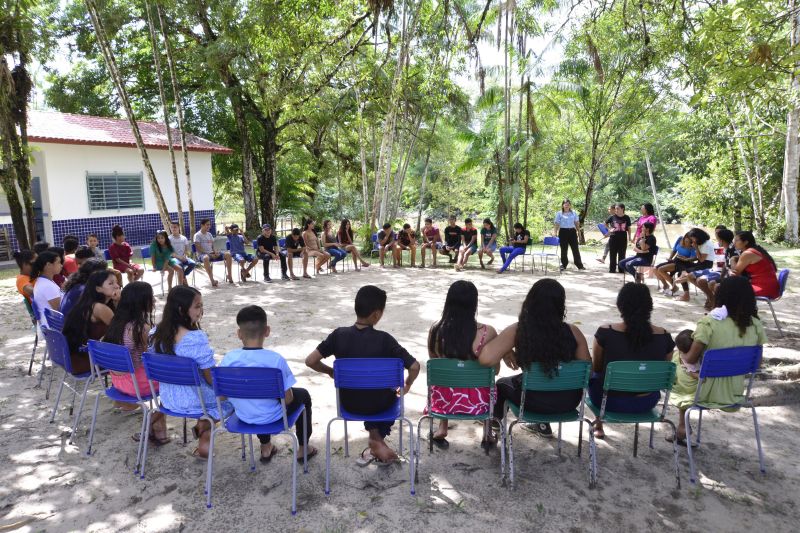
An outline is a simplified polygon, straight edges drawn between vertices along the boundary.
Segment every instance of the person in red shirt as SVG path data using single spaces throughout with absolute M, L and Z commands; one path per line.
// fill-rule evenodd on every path
M 144 276 L 144 268 L 140 265 L 131 261 L 133 253 L 131 246 L 125 240 L 125 236 L 123 228 L 116 224 L 112 229 L 112 244 L 108 247 L 109 254 L 113 262 L 113 267 L 120 272 L 126 274 L 129 282 L 138 281 Z
M 766 250 L 757 244 L 754 235 L 748 231 L 738 231 L 734 239 L 734 245 L 740 254 L 738 259 L 731 269 L 731 275 L 748 275 L 756 296 L 762 296 L 774 299 L 778 298 L 780 294 L 780 289 L 777 277 L 777 268 L 774 260 Z
M 434 226 L 431 218 L 425 218 L 424 227 L 422 231 L 423 241 L 421 249 L 421 263 L 420 268 L 425 268 L 425 250 L 430 248 L 433 264 L 436 268 L 437 251 L 442 241 L 439 228 Z
M 63 269 L 66 278 L 77 271 L 79 266 L 77 263 L 74 255 L 79 245 L 79 242 L 77 238 L 71 235 L 66 235 L 63 240 L 64 258 Z

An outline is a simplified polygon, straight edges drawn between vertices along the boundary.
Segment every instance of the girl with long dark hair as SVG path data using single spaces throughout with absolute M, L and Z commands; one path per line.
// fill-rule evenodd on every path
M 507 328 L 485 347 L 479 356 L 480 363 L 485 366 L 494 366 L 502 360 L 513 370 L 526 369 L 533 363 L 539 363 L 543 371 L 550 376 L 556 376 L 559 363 L 580 360 L 591 361 L 585 337 L 575 325 L 566 322 L 566 297 L 563 285 L 552 279 L 541 279 L 533 285 L 523 302 L 518 321 Z M 564 413 L 576 408 L 581 400 L 583 391 L 579 390 L 548 392 L 526 392 L 525 409 L 539 413 L 551 414 Z M 502 420 L 504 413 L 503 405 L 507 400 L 520 405 L 523 377 L 521 373 L 511 377 L 501 378 L 496 383 L 498 395 L 494 413 L 495 417 Z M 548 424 L 539 424 L 529 428 L 545 435 L 553 434 Z
M 751 283 L 744 276 L 732 276 L 721 280 L 715 298 L 717 309 L 699 320 L 693 333 L 693 341 L 689 350 L 683 357 L 683 363 L 700 366 L 702 355 L 706 350 L 746 346 L 755 346 L 762 345 L 767 341 L 762 322 L 758 318 L 756 297 Z M 744 376 L 705 379 L 697 401 L 709 409 L 720 408 L 741 402 L 745 384 Z M 672 388 L 670 402 L 679 407 L 680 413 L 677 435 L 679 444 L 686 445 L 686 431 L 684 413 L 695 401 L 698 382 L 696 375 L 690 374 L 683 365 L 677 353 L 673 360 L 677 366 L 676 381 Z
M 149 248 L 151 259 L 151 263 L 154 271 L 160 271 L 167 274 L 168 282 L 168 289 L 171 289 L 173 284 L 173 278 L 177 273 L 178 284 L 186 285 L 183 269 L 179 260 L 173 256 L 174 250 L 169 238 L 168 232 L 162 230 L 157 232 Z
M 477 359 L 485 345 L 498 335 L 493 327 L 477 322 L 478 292 L 476 286 L 468 281 L 459 280 L 450 285 L 448 290 L 441 318 L 430 328 L 428 338 L 428 352 L 430 358 L 447 358 L 465 361 Z M 468 388 L 438 387 L 432 387 L 431 396 L 431 412 L 477 415 L 485 413 L 488 408 L 490 388 Z M 440 419 L 438 429 L 434 435 L 433 442 L 440 448 L 447 448 L 449 444 L 446 439 L 448 428 L 447 420 Z M 497 440 L 490 434 L 488 422 L 484 428 L 482 443 L 483 447 L 494 445 Z
M 642 233 L 644 224 L 649 222 L 656 226 L 658 223 L 658 219 L 655 215 L 653 203 L 643 203 L 640 208 L 640 217 L 637 221 L 637 228 L 634 236 L 630 241 L 633 245 L 637 242 Z
M 565 270 L 568 264 L 567 247 L 571 249 L 575 265 L 578 270 L 585 270 L 580 254 L 578 239 L 578 231 L 580 231 L 580 224 L 578 216 L 572 209 L 572 205 L 569 199 L 564 199 L 561 205 L 561 210 L 556 213 L 554 221 L 554 235 L 559 238 L 561 253 L 561 270 Z
M 750 283 L 756 296 L 765 296 L 773 299 L 778 297 L 780 290 L 777 278 L 777 267 L 774 260 L 766 250 L 757 244 L 754 235 L 748 231 L 741 231 L 736 233 L 734 240 L 734 246 L 740 251 L 740 255 L 730 274 L 737 275 L 745 275 L 749 276 Z
M 92 273 L 100 271 L 108 270 L 108 265 L 107 261 L 92 258 L 85 261 L 74 274 L 69 277 L 62 288 L 64 295 L 60 304 L 60 310 L 62 314 L 66 315 L 74 306 L 82 294 L 89 277 Z M 119 276 L 117 280 L 119 285 Z
M 350 253 L 352 257 L 355 269 L 359 271 L 361 267 L 370 267 L 369 263 L 363 260 L 357 247 L 354 243 L 354 236 L 351 224 L 351 222 L 346 218 L 341 221 L 337 236 L 340 244 L 346 252 Z
M 36 304 L 40 312 L 40 320 L 43 325 L 47 326 L 48 324 L 43 312 L 45 308 L 49 307 L 55 310 L 59 310 L 62 294 L 58 285 L 53 281 L 54 277 L 61 272 L 62 266 L 60 257 L 55 253 L 47 251 L 42 251 L 32 263 L 30 279 L 33 284 L 33 296 L 32 303 Z
M 168 294 L 160 322 L 157 326 L 151 338 L 151 346 L 155 352 L 189 358 L 197 362 L 204 380 L 201 384 L 202 406 L 195 387 L 175 385 L 164 383 L 159 384 L 159 393 L 162 403 L 170 410 L 187 414 L 201 412 L 204 404 L 206 412 L 217 421 L 232 408 L 228 402 L 222 402 L 225 413 L 220 413 L 217 407 L 216 400 L 211 384 L 210 368 L 215 366 L 214 351 L 211 347 L 207 336 L 200 328 L 200 320 L 203 314 L 203 305 L 201 293 L 193 287 L 179 285 L 173 288 Z M 195 437 L 199 439 L 198 448 L 193 451 L 193 455 L 204 458 L 208 457 L 211 425 L 207 420 L 199 420 L 192 430 Z
M 74 373 L 88 372 L 91 367 L 88 353 L 79 351 L 90 339 L 99 340 L 103 338 L 114 315 L 116 305 L 120 296 L 120 288 L 113 272 L 106 270 L 92 273 L 87 280 L 84 290 L 77 302 L 65 316 L 63 332 L 70 350 L 70 355 Z
M 600 406 L 602 402 L 604 375 L 607 364 L 618 361 L 660 361 L 671 360 L 675 344 L 671 336 L 665 329 L 651 324 L 653 304 L 649 289 L 644 284 L 626 283 L 618 293 L 616 305 L 623 321 L 599 327 L 596 332 L 592 350 L 593 374 L 589 384 L 589 395 L 593 405 Z M 622 393 L 609 391 L 606 407 L 608 411 L 628 413 L 639 413 L 649 411 L 659 402 L 660 392 L 638 394 Z M 602 423 L 595 422 L 595 438 L 604 438 Z

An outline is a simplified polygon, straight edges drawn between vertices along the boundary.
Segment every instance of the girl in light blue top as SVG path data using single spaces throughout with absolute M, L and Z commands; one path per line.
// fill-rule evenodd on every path
M 577 214 L 572 209 L 570 200 L 566 199 L 562 202 L 561 210 L 556 213 L 554 223 L 554 235 L 558 235 L 561 252 L 561 271 L 565 270 L 568 264 L 567 247 L 572 250 L 573 260 L 578 270 L 586 270 L 582 263 L 578 243 L 578 237 L 577 233 L 580 228 L 580 224 Z
M 177 285 L 168 294 L 161 321 L 156 328 L 151 338 L 151 346 L 155 352 L 163 354 L 173 354 L 177 357 L 184 357 L 194 360 L 200 369 L 202 378 L 200 392 L 202 403 L 195 387 L 175 385 L 164 383 L 159 384 L 160 399 L 164 406 L 173 411 L 187 415 L 202 413 L 204 408 L 211 418 L 218 420 L 232 412 L 232 407 L 228 401 L 222 401 L 223 414 L 218 411 L 216 399 L 211 384 L 211 374 L 209 369 L 215 365 L 214 352 L 210 345 L 207 335 L 200 329 L 199 322 L 203 314 L 203 304 L 200 292 L 193 287 Z M 193 455 L 204 458 L 208 458 L 211 424 L 206 420 L 199 420 L 192 430 L 195 437 L 199 439 L 198 448 L 193 451 Z

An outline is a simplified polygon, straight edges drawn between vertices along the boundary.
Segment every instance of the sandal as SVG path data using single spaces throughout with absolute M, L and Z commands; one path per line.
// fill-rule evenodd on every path
M 318 449 L 311 447 L 313 448 L 307 449 L 306 456 L 306 460 L 310 460 L 318 454 Z M 303 463 L 303 459 L 302 454 L 301 456 L 296 458 L 297 462 L 301 465 Z
M 678 437 L 676 441 L 677 445 L 684 447 L 687 447 L 687 441 L 685 437 L 683 438 Z M 671 443 L 673 442 L 673 438 L 671 435 L 667 435 L 666 437 L 665 435 L 665 441 Z M 696 442 L 692 442 L 691 445 L 692 448 L 695 448 L 699 446 Z
M 595 429 L 593 430 L 594 436 L 594 438 L 598 440 L 604 440 L 605 438 L 605 434 L 603 429 Z
M 264 464 L 271 462 L 272 458 L 278 453 L 278 449 L 277 447 L 273 445 L 270 450 L 270 453 L 267 455 L 261 455 L 259 461 Z
M 361 467 L 365 467 L 367 466 L 376 460 L 372 454 L 369 447 L 366 447 L 361 453 L 359 458 L 356 460 L 356 464 Z
M 521 424 L 522 429 L 534 434 L 545 437 L 552 437 L 553 433 L 550 424 L 544 423 L 533 423 L 531 424 Z
M 172 439 L 168 437 L 160 438 L 156 437 L 153 433 L 148 436 L 148 442 L 156 447 L 159 447 L 169 443 Z M 136 442 L 140 442 L 141 438 L 141 433 L 137 432 L 130 437 Z
M 445 438 L 447 437 L 432 437 L 431 441 L 437 448 L 441 450 L 445 450 L 449 449 L 449 441 Z

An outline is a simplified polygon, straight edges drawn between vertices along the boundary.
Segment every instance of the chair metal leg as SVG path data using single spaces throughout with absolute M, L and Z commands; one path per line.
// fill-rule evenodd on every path
M 581 457 L 582 447 L 582 437 L 583 423 L 583 419 L 579 420 L 579 431 L 578 452 L 578 457 Z M 588 432 L 591 432 L 591 428 L 590 431 Z
M 32 376 L 32 369 L 38 344 L 38 328 L 34 325 L 35 336 L 29 364 L 28 376 Z
M 692 485 L 696 485 L 696 478 L 695 467 L 691 442 L 692 444 L 692 432 L 690 422 L 691 411 L 695 408 L 691 407 L 685 411 L 684 419 L 686 430 L 687 453 L 689 461 L 690 471 L 690 482 Z
M 249 447 L 251 463 L 251 471 L 255 471 L 256 469 L 255 461 L 254 456 L 254 452 L 253 439 L 252 434 L 250 434 L 248 439 L 249 443 Z
M 399 446 L 398 450 L 399 456 L 403 456 L 403 422 L 401 418 L 399 426 Z
M 760 436 L 760 432 L 758 422 L 755 406 L 751 406 L 752 413 L 754 424 L 755 433 L 759 458 L 760 470 L 762 474 L 766 474 L 764 459 Z
M 782 331 L 781 327 L 776 315 L 771 301 L 767 301 L 769 307 L 771 311 L 774 321 L 779 332 L 780 337 L 783 337 L 784 335 Z
M 82 413 L 84 407 L 89 385 L 92 381 L 92 377 L 86 379 L 79 406 L 78 410 L 75 416 L 74 422 L 69 441 L 70 444 L 72 444 L 77 433 L 78 427 Z
M 500 452 L 501 454 L 501 484 L 504 483 L 506 476 L 506 447 L 507 443 L 505 425 L 500 421 L 493 417 L 489 420 L 493 420 L 497 421 L 500 428 L 501 446 Z
M 649 440 L 649 448 L 654 449 L 654 445 L 653 441 L 654 435 L 654 423 L 651 423 L 650 429 Z
M 292 464 L 292 486 L 291 509 L 291 514 L 296 516 L 296 495 L 297 473 L 297 462 L 296 460 L 298 448 L 298 439 L 294 433 L 289 433 L 292 439 L 292 443 L 293 453 L 291 462 Z
M 344 420 L 344 434 L 345 438 L 344 447 L 344 456 L 349 459 L 349 446 L 348 429 L 347 422 L 348 421 Z
M 211 509 L 213 473 L 213 463 L 215 439 L 216 433 L 221 428 L 216 428 L 212 423 L 209 450 L 207 461 L 206 484 L 205 490 L 206 494 L 206 507 Z
M 143 453 L 143 446 L 145 446 L 147 442 L 144 438 L 140 438 L 139 443 L 137 450 L 137 454 L 134 472 L 136 474 L 138 474 L 140 469 L 142 453 Z M 145 426 L 147 418 L 148 413 L 151 407 L 143 403 L 141 404 L 142 410 L 142 422 L 140 431 L 140 435 L 148 435 L 148 433 L 145 433 Z
M 144 479 L 145 475 L 145 470 L 148 448 L 149 448 L 146 440 L 142 438 L 143 446 L 140 474 L 140 479 Z M 152 420 L 152 416 L 153 410 L 149 410 L 145 415 L 145 429 L 142 435 L 149 435 Z
M 331 419 L 328 423 L 326 431 L 326 467 L 325 490 L 325 494 L 328 495 L 330 494 L 330 471 L 331 455 L 330 432 L 331 425 L 336 419 Z M 345 429 L 346 427 L 346 421 L 345 423 Z
M 246 449 L 245 436 L 244 434 L 240 434 L 241 440 L 241 458 L 243 462 L 246 461 Z
M 186 445 L 188 441 L 187 436 L 187 425 L 188 421 L 185 417 L 183 420 L 183 444 Z M 244 459 L 244 440 L 243 442 L 243 461 Z
M 633 452 L 633 457 L 637 457 L 638 448 L 639 432 L 639 423 L 635 423 L 634 435 Z
M 508 429 L 507 437 L 509 457 L 509 481 L 511 490 L 514 490 L 515 476 L 514 454 L 513 447 L 513 428 L 518 422 L 518 420 L 515 420 L 509 424 Z
M 66 380 L 67 376 L 67 372 L 64 372 L 59 388 L 51 416 L 50 423 L 53 423 L 54 421 L 57 410 L 63 390 L 64 384 Z
M 674 423 L 670 420 L 664 419 L 663 422 L 667 424 L 672 428 L 673 436 L 673 448 L 674 462 L 676 481 L 676 485 L 679 490 L 681 487 L 680 476 L 679 461 L 679 457 L 677 441 L 677 429 Z M 691 448 L 691 446 L 687 446 L 687 448 Z
M 426 418 L 432 418 L 428 415 L 423 415 L 419 420 L 417 426 L 417 434 L 415 451 L 415 481 L 418 482 L 419 480 L 419 456 L 420 452 L 421 430 L 421 426 L 423 422 Z
M 429 419 L 429 440 L 428 438 L 429 446 L 429 453 L 433 454 L 433 417 L 428 417 Z
M 308 465 L 307 458 L 308 446 L 308 432 L 307 411 L 304 407 L 302 417 L 303 415 L 303 419 L 304 435 L 306 436 L 306 440 L 303 444 L 303 451 L 304 449 L 303 458 L 303 473 L 306 474 L 308 473 Z
M 92 452 L 92 448 L 94 432 L 95 428 L 100 397 L 101 393 L 99 391 L 96 396 L 92 417 L 89 434 L 88 445 L 86 454 L 90 456 Z M 140 433 L 140 441 L 146 437 Z
M 594 433 L 591 429 L 592 427 L 592 423 L 589 419 L 584 419 L 590 429 L 588 430 L 589 440 L 589 488 L 595 488 L 597 484 L 597 458 L 596 441 L 594 437 Z
M 414 447 L 413 448 L 414 437 L 413 424 L 409 419 L 404 417 L 400 421 L 401 433 L 402 431 L 402 427 L 404 422 L 408 424 L 409 434 L 409 455 L 410 453 L 409 462 L 409 471 L 410 493 L 413 497 L 415 494 L 415 470 Z
M 557 452 L 560 457 L 561 456 L 562 446 L 562 424 L 560 421 L 558 424 L 558 433 Z
M 699 446 L 701 439 L 701 433 L 702 423 L 703 411 L 704 410 L 700 409 L 698 415 L 698 426 L 697 431 L 696 442 Z
M 69 416 L 73 416 L 74 412 L 74 408 L 75 400 L 77 392 L 75 388 L 72 388 L 72 395 L 71 402 L 69 410 Z M 77 383 L 74 384 L 77 385 Z

